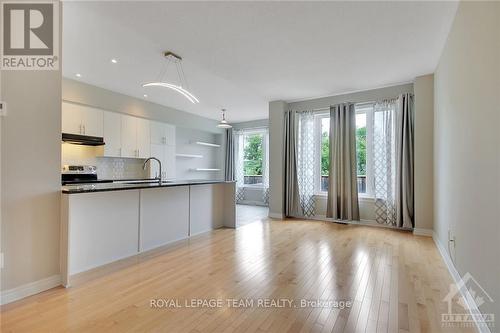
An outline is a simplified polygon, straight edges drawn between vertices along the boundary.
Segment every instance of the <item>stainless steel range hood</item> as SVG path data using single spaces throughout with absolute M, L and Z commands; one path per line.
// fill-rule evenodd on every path
M 100 146 L 105 145 L 105 143 L 103 137 L 98 137 L 83 135 L 72 134 L 66 133 L 62 133 L 62 141 L 65 142 L 73 144 L 81 145 L 94 146 Z

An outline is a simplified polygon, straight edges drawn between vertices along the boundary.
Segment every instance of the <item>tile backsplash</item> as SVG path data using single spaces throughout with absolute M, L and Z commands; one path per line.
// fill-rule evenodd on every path
M 149 177 L 149 168 L 147 168 L 145 172 L 142 168 L 144 159 L 124 158 L 99 157 L 102 153 L 102 147 L 82 146 L 63 143 L 61 147 L 62 158 L 61 169 L 63 165 L 92 165 L 96 166 L 99 179 L 121 179 L 144 178 Z

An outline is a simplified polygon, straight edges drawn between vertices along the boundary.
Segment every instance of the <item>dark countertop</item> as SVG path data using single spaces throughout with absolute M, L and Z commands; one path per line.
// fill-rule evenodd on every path
M 141 183 L 129 184 L 124 182 L 131 181 L 136 181 L 134 180 L 121 180 L 111 183 L 82 184 L 74 185 L 66 185 L 62 186 L 62 193 L 69 194 L 88 193 L 95 192 L 114 191 L 125 190 L 142 189 L 166 187 L 182 186 L 211 184 L 228 183 L 234 183 L 234 181 L 216 180 L 184 180 L 163 182 L 161 185 L 157 182 L 151 183 Z

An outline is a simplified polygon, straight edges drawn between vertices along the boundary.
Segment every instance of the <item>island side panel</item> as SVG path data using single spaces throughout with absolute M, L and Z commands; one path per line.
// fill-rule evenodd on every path
M 147 189 L 141 190 L 140 200 L 141 200 L 140 208 L 141 212 L 140 225 L 140 252 L 145 251 L 179 240 L 189 237 L 189 186 L 179 186 L 177 187 L 168 187 L 153 189 Z
M 139 190 L 87 193 L 69 195 L 68 228 L 69 239 L 68 243 L 69 263 L 69 274 L 71 275 L 91 269 L 138 253 L 139 225 Z
M 236 219 L 236 203 L 235 192 L 236 182 L 229 182 L 231 183 L 220 184 L 224 189 L 224 197 L 223 199 L 224 203 L 223 212 L 223 216 L 224 226 L 230 228 L 237 228 Z
M 223 198 L 224 188 L 219 184 L 211 184 L 207 185 L 198 185 L 190 186 L 190 235 L 192 236 L 218 228 L 223 227 L 223 200 L 220 199 Z

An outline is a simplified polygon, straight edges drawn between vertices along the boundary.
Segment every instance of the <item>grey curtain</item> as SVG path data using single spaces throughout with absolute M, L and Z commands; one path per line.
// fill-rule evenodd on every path
M 233 130 L 234 129 L 230 128 L 226 130 L 226 134 L 225 132 L 226 137 L 225 158 L 225 177 L 224 177 L 226 181 L 235 181 L 235 148 L 234 141 Z
M 357 182 L 356 155 L 356 141 L 355 106 L 351 103 L 345 103 L 332 106 L 330 109 L 330 149 L 329 182 L 327 208 L 327 217 L 342 220 L 359 220 L 359 212 Z
M 396 111 L 396 205 L 396 218 L 398 227 L 409 228 L 414 228 L 414 98 L 412 94 L 407 93 L 399 96 Z
M 286 110 L 284 120 L 284 173 L 285 177 L 284 182 L 284 208 L 285 216 L 296 216 L 294 217 L 302 216 L 302 210 L 300 204 L 297 171 L 297 161 L 296 140 L 297 128 L 295 118 L 295 112 Z

